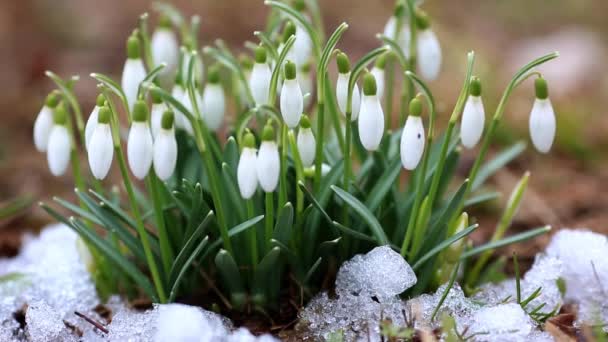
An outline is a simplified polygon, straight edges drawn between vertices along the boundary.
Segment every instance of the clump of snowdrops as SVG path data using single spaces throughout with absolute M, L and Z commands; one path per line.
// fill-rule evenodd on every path
M 126 42 L 126 59 L 120 83 L 98 72 L 90 75 L 99 85 L 99 96 L 88 118 L 84 116 L 74 91 L 77 76 L 65 81 L 49 71 L 58 89 L 50 93 L 34 125 L 34 141 L 39 151 L 46 153 L 51 174 L 62 177 L 70 166 L 76 183 L 77 205 L 56 197 L 57 204 L 72 212 L 68 217 L 46 204 L 41 204 L 53 217 L 73 228 L 88 245 L 95 262 L 93 271 L 101 293 L 119 292 L 131 296 L 144 295 L 156 302 L 172 302 L 209 290 L 225 310 L 277 310 L 280 298 L 290 296 L 300 303 L 316 293 L 339 263 L 378 245 L 389 245 L 400 253 L 417 272 L 418 282 L 407 296 L 427 291 L 464 271 L 469 289 L 477 285 L 495 248 L 543 234 L 548 226 L 504 237 L 527 185 L 527 172 L 515 188 L 491 241 L 475 247 L 466 238 L 477 228 L 466 212 L 470 207 L 495 199 L 499 194 L 481 189 L 486 179 L 523 151 L 522 142 L 508 148 L 486 162 L 486 155 L 514 88 L 534 76 L 536 89 L 530 120 L 530 134 L 537 151 L 549 152 L 555 133 L 555 118 L 548 96 L 547 82 L 533 68 L 558 56 L 554 52 L 523 65 L 507 86 L 487 124 L 481 80 L 473 75 L 475 54 L 467 54 L 461 90 L 444 132 L 436 131 L 436 102 L 427 82 L 436 78 L 441 70 L 441 46 L 428 15 L 412 0 L 397 2 L 377 46 L 356 61 L 339 43 L 349 26 L 341 23 L 327 38 L 316 1 L 266 1 L 270 13 L 265 30 L 253 33 L 260 43 L 246 42 L 244 51 L 237 57 L 220 39 L 202 49 L 198 44 L 199 17 L 188 20 L 168 4 L 155 5 L 160 21 L 151 34 L 146 13 Z M 454 176 L 462 147 L 479 151 L 466 180 Z M 115 186 L 106 178 L 116 163 L 120 172 L 121 186 Z M 79 165 L 80 152 L 87 154 L 88 165 Z M 330 76 L 335 64 L 337 79 Z

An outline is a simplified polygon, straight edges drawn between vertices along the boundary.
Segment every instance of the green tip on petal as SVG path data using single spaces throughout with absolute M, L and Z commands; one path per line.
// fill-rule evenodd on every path
M 339 73 L 344 74 L 350 72 L 350 62 L 348 57 L 345 53 L 341 52 L 339 52 L 336 57 L 337 65 Z
M 243 147 L 248 148 L 253 148 L 257 147 L 255 145 L 256 142 L 255 137 L 250 131 L 247 131 L 243 139 Z
M 295 63 L 291 62 L 292 61 L 287 61 L 285 64 L 285 78 L 288 80 L 294 80 L 296 77 L 296 67 Z
M 57 91 L 52 91 L 47 97 L 45 101 L 45 105 L 50 108 L 55 108 L 58 104 L 60 102 L 60 98 L 61 94 Z
M 128 59 L 139 59 L 140 57 L 140 43 L 138 38 L 136 34 L 133 34 L 128 38 L 127 43 L 127 55 Z
M 310 72 L 311 68 L 311 64 L 310 62 L 306 62 L 300 67 L 300 71 L 303 73 L 307 73 Z
M 398 18 L 404 15 L 405 13 L 405 7 L 403 3 L 403 2 L 400 1 L 395 7 L 394 9 L 393 16 L 397 17 Z
M 181 72 L 178 71 L 178 72 L 175 77 L 175 80 L 174 81 L 176 85 L 182 85 L 182 77 Z
M 416 24 L 418 29 L 420 30 L 424 30 L 429 28 L 430 26 L 430 19 L 428 15 L 423 11 L 417 8 L 416 13 Z
M 305 129 L 309 129 L 311 128 L 311 124 L 309 119 L 307 115 L 303 114 L 301 116 L 300 123 L 300 127 Z
M 161 127 L 166 130 L 170 130 L 173 126 L 174 122 L 174 113 L 170 110 L 168 110 L 163 113 L 161 120 Z
M 380 69 L 385 69 L 387 56 L 389 52 L 387 52 L 382 54 L 376 59 L 375 64 L 375 66 Z
M 482 91 L 481 82 L 479 78 L 475 76 L 473 76 L 471 80 L 470 87 L 470 95 L 478 97 L 479 96 L 481 96 Z
M 296 27 L 295 25 L 292 21 L 288 21 L 285 26 L 283 31 L 282 42 L 284 43 L 288 42 L 287 41 L 291 36 L 296 34 Z
M 376 95 L 377 91 L 377 86 L 375 77 L 370 73 L 367 73 L 364 77 L 363 83 L 363 87 L 364 95 L 368 96 L 372 96 Z
M 62 125 L 62 126 L 66 125 L 68 117 L 67 111 L 64 104 L 60 101 L 56 106 L 53 112 L 53 122 L 58 125 Z
M 266 49 L 262 46 L 258 46 L 255 50 L 255 62 L 259 64 L 263 64 L 266 63 L 267 59 L 267 54 Z
M 167 29 L 171 29 L 172 27 L 172 23 L 168 16 L 164 15 L 161 15 L 159 19 L 159 21 L 158 25 L 160 28 Z
M 263 130 L 262 136 L 262 140 L 265 141 L 274 141 L 275 137 L 274 130 L 271 124 L 269 123 L 267 124 L 266 124 Z
M 143 100 L 139 100 L 135 102 L 133 109 L 132 118 L 133 116 L 133 121 L 138 122 L 144 122 L 147 120 L 148 116 L 148 109 L 146 104 Z
M 98 123 L 104 124 L 108 124 L 110 123 L 111 111 L 108 106 L 102 106 L 99 111 L 98 114 Z
M 220 73 L 219 66 L 215 64 L 209 68 L 208 75 L 207 79 L 208 83 L 213 84 L 219 84 L 220 82 Z
M 294 4 L 293 5 L 296 10 L 300 12 L 304 11 L 306 9 L 306 5 L 304 1 L 305 0 L 294 0 Z
M 422 104 L 421 100 L 417 97 L 416 97 L 410 101 L 409 108 L 410 115 L 415 116 L 420 116 L 422 113 Z
M 540 77 L 538 77 L 535 81 L 535 88 L 536 98 L 542 100 L 547 99 L 549 95 L 547 82 L 544 78 Z
M 99 94 L 96 99 L 96 105 L 97 107 L 101 107 L 105 104 L 106 100 L 105 96 L 103 94 Z
M 241 54 L 239 58 L 240 65 L 246 70 L 251 70 L 253 66 L 253 63 L 250 57 L 244 54 Z

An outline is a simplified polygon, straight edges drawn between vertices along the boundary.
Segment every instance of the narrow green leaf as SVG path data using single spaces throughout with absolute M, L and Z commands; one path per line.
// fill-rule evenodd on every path
M 332 225 L 338 229 L 346 234 L 351 236 L 357 239 L 374 243 L 377 243 L 377 240 L 353 229 L 345 226 L 336 221 L 332 221 Z
M 365 204 L 370 211 L 373 212 L 379 207 L 383 200 L 394 184 L 401 171 L 401 161 L 399 157 L 393 159 L 387 167 L 382 175 L 380 176 L 372 189 L 366 199 Z
M 214 219 L 214 212 L 210 210 L 208 214 L 193 233 L 188 239 L 179 252 L 173 262 L 169 276 L 169 280 L 170 284 L 174 284 L 178 276 L 178 272 L 182 269 L 188 258 L 192 253 L 192 251 L 200 240 L 204 233 L 207 227 Z
M 293 227 L 294 212 L 292 203 L 287 202 L 283 208 L 279 211 L 274 230 L 273 234 L 273 238 L 281 243 L 286 244 L 291 240 L 291 235 Z
M 492 201 L 500 197 L 502 193 L 498 192 L 486 192 L 488 193 L 483 193 L 472 197 L 468 199 L 464 202 L 464 207 L 468 207 L 477 205 L 486 202 Z
M 205 237 L 191 254 L 183 265 L 176 278 L 173 284 L 171 289 L 169 298 L 169 302 L 172 302 L 175 298 L 178 289 L 183 277 L 188 269 L 207 244 L 208 242 L 208 237 Z
M 264 215 L 260 215 L 231 228 L 228 232 L 228 237 L 232 237 L 253 227 L 262 220 L 264 219 Z M 205 259 L 209 252 L 213 251 L 220 246 L 224 242 L 220 239 L 217 239 L 212 243 L 207 251 L 203 255 L 202 259 Z
M 120 85 L 109 77 L 103 74 L 97 73 L 91 73 L 90 76 L 100 82 L 116 95 L 119 97 L 124 106 L 127 106 L 127 101 L 126 96 L 122 89 Z M 127 108 L 129 107 L 124 107 Z
M 240 158 L 239 153 L 239 148 L 237 143 L 234 137 L 230 136 L 227 140 L 224 147 L 223 156 L 223 161 L 233 170 L 237 170 L 239 159 Z
M 323 208 L 322 206 L 308 189 L 305 184 L 301 181 L 298 181 L 298 186 L 302 189 L 306 196 L 312 204 L 322 215 L 328 222 L 332 222 L 331 218 Z
M 438 311 L 441 307 L 448 295 L 451 289 L 452 288 L 459 270 L 460 263 L 458 263 L 454 269 L 447 285 L 439 301 L 432 314 L 431 318 L 431 322 L 435 320 L 434 319 Z
M 215 264 L 221 277 L 223 283 L 227 289 L 232 298 L 245 296 L 245 289 L 239 268 L 232 255 L 222 248 L 215 257 Z
M 277 264 L 280 254 L 280 247 L 274 247 L 267 253 L 259 264 L 254 274 L 252 285 L 252 294 L 265 294 L 267 287 L 267 283 L 270 278 L 272 273 L 277 271 Z
M 461 255 L 460 259 L 461 261 L 486 251 L 489 251 L 512 244 L 528 240 L 533 238 L 539 235 L 545 234 L 551 230 L 551 226 L 546 226 L 538 228 L 525 232 L 521 233 L 479 246 L 466 251 Z
M 492 159 L 485 163 L 478 171 L 477 176 L 472 185 L 471 191 L 475 190 L 485 183 L 485 181 L 499 170 L 503 168 L 507 164 L 516 158 L 524 151 L 526 147 L 526 143 L 521 141 L 501 152 L 496 156 Z
M 417 260 L 415 264 L 412 267 L 415 271 L 427 261 L 437 254 L 445 249 L 455 242 L 467 236 L 471 233 L 478 228 L 478 224 L 474 224 L 448 238 L 439 244 Z
M 223 197 L 226 202 L 224 208 L 232 208 L 235 210 L 234 215 L 237 221 L 238 222 L 247 217 L 246 214 L 245 202 L 242 198 L 239 191 L 237 183 L 236 176 L 233 169 L 227 164 L 223 162 L 222 167 L 222 180 L 224 185 L 223 192 L 225 196 Z

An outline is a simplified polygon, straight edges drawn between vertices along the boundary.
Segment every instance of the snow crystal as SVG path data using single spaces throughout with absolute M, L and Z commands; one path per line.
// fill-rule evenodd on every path
M 341 266 L 337 275 L 336 284 L 336 294 L 341 295 L 347 294 L 354 295 L 361 295 L 374 296 L 381 301 L 387 300 L 403 292 L 414 285 L 417 280 L 415 275 L 412 269 L 402 256 L 394 251 L 388 245 L 375 248 L 365 255 L 358 255 L 346 262 Z
M 60 312 L 58 312 L 53 308 L 44 302 L 38 301 L 29 304 L 26 314 L 26 320 L 27 334 L 32 342 L 59 341 L 75 341 L 76 339 L 68 332 L 66 327 L 61 318 Z
M 227 334 L 227 326 L 220 316 L 211 312 L 202 310 L 201 308 L 179 304 L 158 305 L 158 313 L 156 323 L 157 331 L 155 335 L 155 341 L 159 342 L 168 341 L 184 342 L 207 341 L 211 341 L 218 340 Z
M 533 322 L 520 305 L 512 303 L 479 309 L 472 317 L 468 332 L 469 336 L 474 335 L 476 341 L 524 341 L 533 332 Z
M 278 342 L 279 340 L 267 334 L 256 337 L 250 331 L 245 328 L 239 328 L 233 332 L 226 338 L 225 342 Z

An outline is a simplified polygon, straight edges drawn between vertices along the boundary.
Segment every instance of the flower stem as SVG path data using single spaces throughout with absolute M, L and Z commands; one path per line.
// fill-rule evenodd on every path
M 292 154 L 294 159 L 296 174 L 296 181 L 295 185 L 296 197 L 296 212 L 298 215 L 302 213 L 304 208 L 304 195 L 301 189 L 298 185 L 300 181 L 304 182 L 304 170 L 301 158 L 299 151 L 293 131 L 290 131 L 288 134 L 289 141 L 291 146 Z
M 287 158 L 288 146 L 287 131 L 288 129 L 286 124 L 282 122 L 281 124 L 281 143 L 280 168 L 280 176 L 279 199 L 278 204 L 281 208 L 287 201 L 287 188 L 288 184 L 287 179 Z
M 269 252 L 272 248 L 270 240 L 271 240 L 273 229 L 274 213 L 273 192 L 267 192 L 265 195 L 265 207 L 266 211 L 265 220 L 265 233 L 264 237 L 265 245 L 266 252 Z
M 315 192 L 319 190 L 321 183 L 321 176 L 323 157 L 324 133 L 324 120 L 325 122 L 324 113 L 324 102 L 319 101 L 317 105 L 317 114 L 316 118 L 317 122 L 317 130 L 316 134 L 317 140 L 315 156 L 315 167 L 314 186 Z
M 251 256 L 252 269 L 254 272 L 258 262 L 258 250 L 257 231 L 256 227 L 252 227 L 249 231 L 249 238 L 250 242 Z M 247 218 L 250 219 L 255 216 L 253 203 L 251 199 L 246 200 L 247 214 Z
M 153 203 L 155 216 L 157 227 L 160 247 L 161 259 L 165 273 L 165 274 L 169 274 L 171 269 L 172 261 L 174 258 L 174 254 L 170 244 L 170 240 L 165 223 L 163 215 L 163 206 L 162 199 L 160 195 L 161 187 L 161 183 L 152 169 L 146 178 L 146 184 L 151 194 Z

